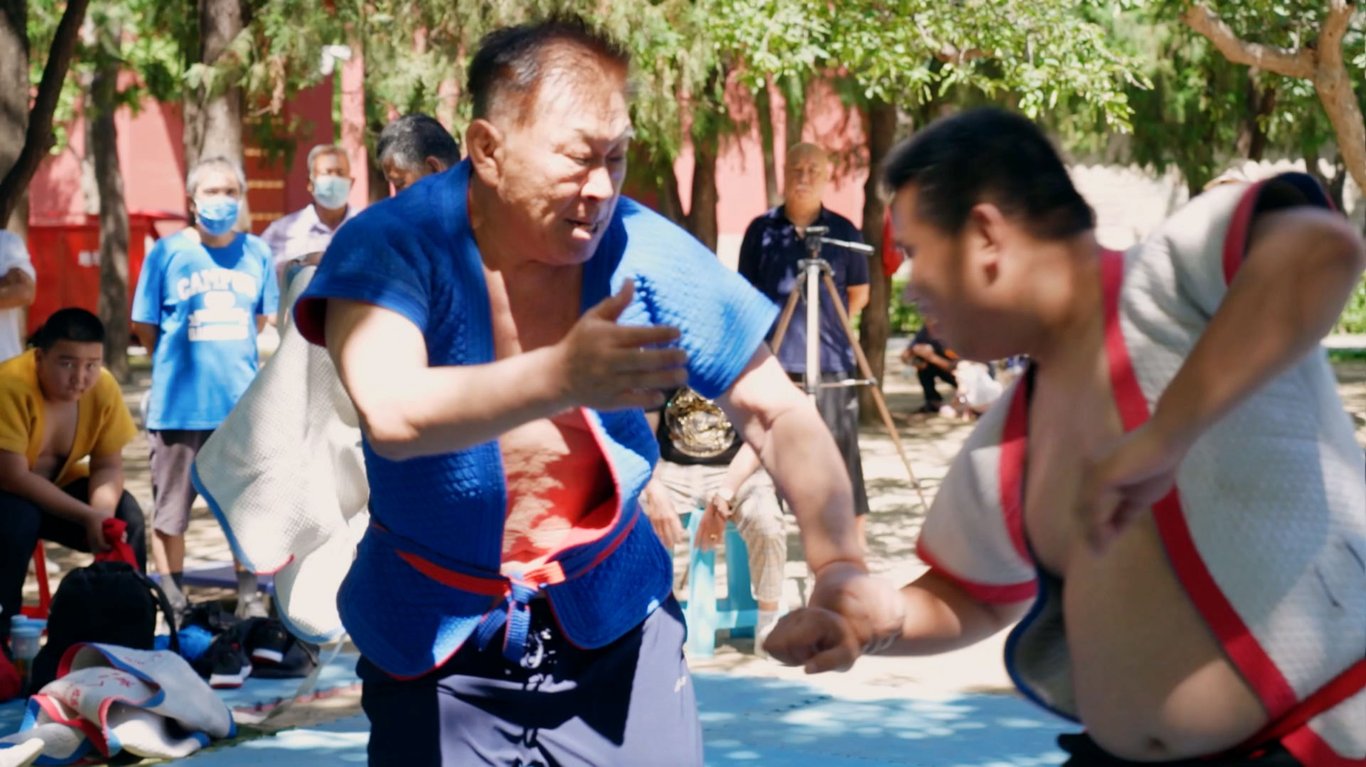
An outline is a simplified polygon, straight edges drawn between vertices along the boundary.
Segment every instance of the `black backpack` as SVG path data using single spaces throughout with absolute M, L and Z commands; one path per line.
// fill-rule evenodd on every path
M 158 607 L 165 616 L 170 630 L 171 649 L 179 652 L 174 617 L 164 591 L 130 564 L 112 561 L 95 563 L 72 571 L 63 577 L 51 603 L 47 626 L 47 641 L 33 661 L 29 691 L 36 692 L 56 677 L 60 661 L 70 647 L 81 642 L 95 642 L 145 650 L 153 649 Z

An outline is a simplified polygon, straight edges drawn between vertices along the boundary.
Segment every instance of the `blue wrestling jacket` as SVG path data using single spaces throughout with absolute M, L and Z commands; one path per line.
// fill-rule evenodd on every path
M 656 441 L 641 411 L 586 412 L 586 419 L 608 463 L 615 486 L 615 515 L 602 536 L 560 552 L 537 571 L 506 579 L 500 570 L 507 500 L 501 454 L 496 440 L 457 452 L 389 462 L 364 444 L 373 520 L 338 597 L 343 623 L 366 658 L 399 679 L 419 676 L 444 663 L 472 636 L 487 643 L 506 625 L 504 654 L 520 658 L 527 620 L 526 602 L 543 590 L 561 629 L 573 644 L 591 648 L 606 645 L 643 621 L 670 594 L 673 562 L 642 515 L 637 499 L 658 457 Z M 423 331 L 432 366 L 481 364 L 495 361 L 488 295 L 480 256 L 470 228 L 466 206 L 470 164 L 465 162 L 365 211 L 336 233 L 317 275 L 295 307 L 297 326 L 312 343 L 322 344 L 325 298 L 341 298 L 374 304 L 402 314 Z M 635 297 L 620 319 L 621 324 L 669 324 L 681 329 L 680 346 L 688 353 L 689 385 L 711 399 L 728 389 L 758 349 L 778 309 L 684 231 L 630 199 L 621 199 L 596 254 L 584 265 L 581 310 L 589 309 L 633 278 Z

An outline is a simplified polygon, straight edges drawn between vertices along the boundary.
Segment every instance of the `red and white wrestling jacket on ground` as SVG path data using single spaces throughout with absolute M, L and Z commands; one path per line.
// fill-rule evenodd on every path
M 1152 508 L 1156 523 L 1175 574 L 1227 654 L 1268 710 L 1272 723 L 1258 740 L 1278 739 L 1305 765 L 1366 765 L 1366 465 L 1324 354 L 1318 351 L 1266 384 L 1201 437 L 1180 467 L 1176 489 Z M 1254 214 L 1292 204 L 1329 205 L 1317 183 L 1302 174 L 1287 174 L 1259 184 L 1219 187 L 1194 199 L 1149 239 L 1124 253 L 1105 252 L 1106 340 L 1113 392 L 1126 431 L 1141 425 L 1211 319 L 1243 259 Z M 1036 567 L 1023 529 L 1022 492 L 1028 433 L 1026 378 L 1022 380 L 983 418 L 951 468 L 925 524 L 918 546 L 922 559 L 981 600 L 1002 603 L 1040 596 L 1007 643 L 1006 660 L 1016 683 L 1028 697 L 1064 716 L 1076 718 L 1059 595 L 1062 584 Z

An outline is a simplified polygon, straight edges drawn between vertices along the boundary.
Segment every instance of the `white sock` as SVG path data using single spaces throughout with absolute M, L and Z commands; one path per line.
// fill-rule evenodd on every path
M 768 653 L 763 649 L 763 644 L 783 613 L 779 610 L 767 610 L 759 609 L 755 631 L 755 637 L 754 654 L 759 657 L 768 657 Z

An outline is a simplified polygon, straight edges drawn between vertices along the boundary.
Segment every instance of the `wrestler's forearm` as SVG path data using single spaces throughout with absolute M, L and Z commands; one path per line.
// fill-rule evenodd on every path
M 1178 444 L 1190 445 L 1201 433 L 1263 384 L 1304 357 L 1331 330 L 1366 266 L 1359 237 L 1346 221 L 1326 211 L 1300 210 L 1263 215 L 1255 229 L 1249 253 L 1215 314 L 1190 355 L 1159 400 L 1153 422 Z
M 89 480 L 89 505 L 96 510 L 110 516 L 114 514 L 122 497 L 124 485 L 124 476 L 121 466 L 96 466 L 92 465 Z
M 1028 607 L 1028 602 L 1008 604 L 987 604 L 974 599 L 946 578 L 931 570 L 901 589 L 905 611 L 901 636 L 889 647 L 878 654 L 892 655 L 929 655 L 952 651 L 974 644 L 1008 627 L 1021 617 Z
M 544 348 L 483 365 L 432 367 L 411 371 L 401 383 L 386 390 L 372 390 L 360 397 L 352 392 L 366 435 L 376 452 L 392 461 L 465 449 L 497 439 L 511 429 L 535 420 L 549 417 L 566 409 L 559 388 L 547 373 L 551 349 Z
M 731 388 L 716 400 L 740 435 L 755 450 L 763 467 L 768 471 L 781 495 L 786 499 L 798 521 L 808 564 L 818 576 L 824 566 L 841 560 L 866 570 L 854 523 L 852 488 L 844 464 L 828 428 L 804 394 L 793 385 L 766 347 L 759 348 Z
M 864 562 L 854 523 L 852 487 L 842 458 L 827 427 L 815 409 L 803 401 L 779 414 L 769 424 L 757 450 L 759 461 L 771 476 L 779 492 L 788 503 L 798 522 L 808 565 L 818 576 L 826 565 L 835 562 L 852 562 L 863 568 Z

